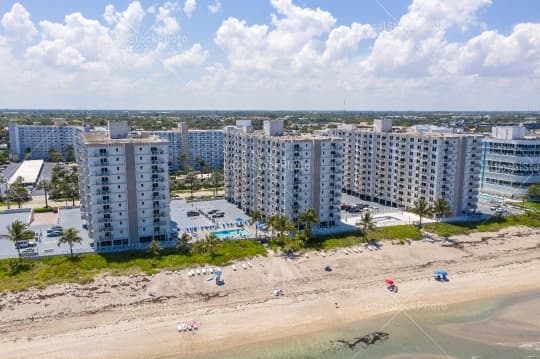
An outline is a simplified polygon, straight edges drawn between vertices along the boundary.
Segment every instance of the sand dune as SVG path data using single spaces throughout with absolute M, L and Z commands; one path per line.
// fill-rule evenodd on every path
M 327 253 L 325 259 L 313 252 L 308 258 L 290 260 L 280 256 L 252 258 L 253 269 L 233 271 L 230 267 L 223 268 L 225 285 L 220 287 L 202 275 L 188 278 L 187 271 L 161 273 L 155 276 L 101 277 L 86 285 L 71 284 L 57 285 L 41 290 L 31 290 L 19 293 L 4 293 L 0 295 L 0 359 L 33 357 L 48 358 L 138 358 L 187 357 L 320 331 L 376 315 L 413 307 L 423 310 L 444 310 L 445 306 L 454 303 L 540 288 L 538 280 L 540 257 L 540 231 L 526 228 L 512 228 L 499 233 L 486 233 L 459 237 L 461 245 L 455 248 L 420 242 L 405 246 L 386 244 L 381 251 L 346 255 L 341 251 Z M 176 322 L 193 319 L 202 322 L 197 334 L 176 332 Z M 431 279 L 432 270 L 442 267 L 450 271 L 450 283 L 440 283 Z M 385 290 L 384 279 L 392 277 L 399 285 L 399 292 L 393 295 Z M 272 293 L 274 288 L 282 288 L 286 294 L 276 299 Z M 331 263 L 334 270 L 330 273 L 322 270 L 325 263 Z

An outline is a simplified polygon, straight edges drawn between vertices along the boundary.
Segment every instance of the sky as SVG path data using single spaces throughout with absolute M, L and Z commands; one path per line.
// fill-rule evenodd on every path
M 0 108 L 214 110 L 381 110 L 403 111 L 424 110 L 540 110 L 540 0 L 188 0 L 174 1 L 146 0 L 47 0 L 0 0 Z

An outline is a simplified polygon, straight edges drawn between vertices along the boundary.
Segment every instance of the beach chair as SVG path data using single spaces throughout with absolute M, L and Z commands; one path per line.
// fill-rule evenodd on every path
M 343 251 L 344 254 L 348 255 L 349 254 L 347 250 L 345 248 Z
M 199 269 L 197 267 L 196 272 L 196 274 L 199 275 L 201 274 Z
M 356 248 L 352 248 L 352 251 L 357 254 L 359 253 L 357 249 Z
M 202 274 L 205 275 L 206 273 L 206 268 L 203 268 L 202 270 Z
M 326 254 L 325 253 L 321 251 L 320 254 L 324 259 L 326 256 Z
M 237 269 L 235 265 L 232 265 L 231 267 L 233 270 L 234 271 L 238 270 Z
M 244 264 L 242 264 L 242 268 L 245 270 L 247 270 L 247 266 Z
M 250 268 L 252 268 L 253 267 L 251 262 L 249 260 L 247 263 Z

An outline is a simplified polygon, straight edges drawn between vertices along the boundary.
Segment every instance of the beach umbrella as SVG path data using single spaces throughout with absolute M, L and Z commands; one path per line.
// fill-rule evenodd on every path
M 385 283 L 389 285 L 393 285 L 394 283 L 395 282 L 391 279 L 387 279 L 386 278 Z

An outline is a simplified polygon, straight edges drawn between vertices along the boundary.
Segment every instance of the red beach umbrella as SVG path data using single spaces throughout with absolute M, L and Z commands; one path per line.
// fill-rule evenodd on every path
M 391 279 L 386 279 L 385 282 L 389 285 L 393 285 L 394 283 L 395 282 Z

